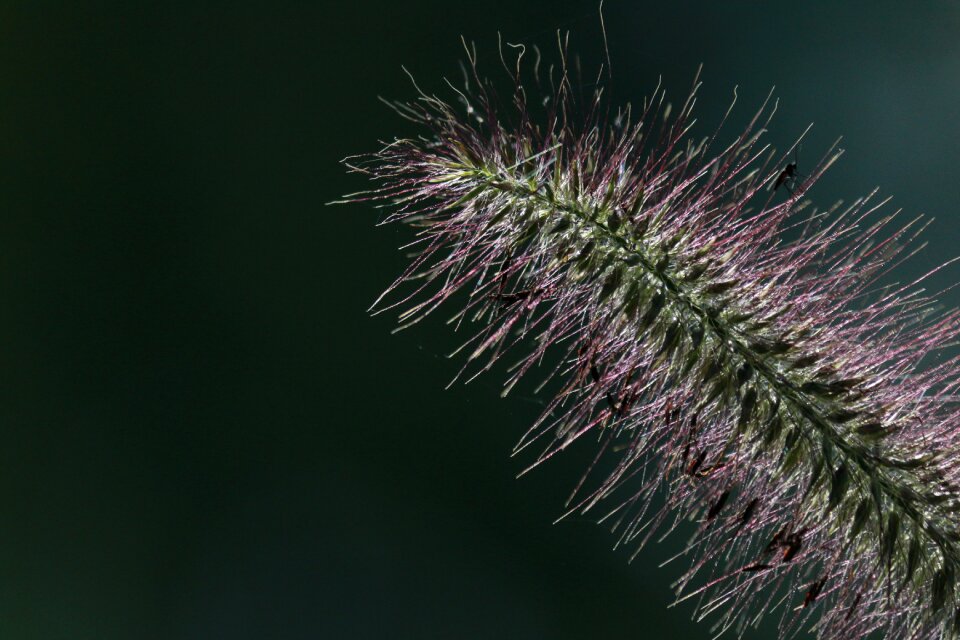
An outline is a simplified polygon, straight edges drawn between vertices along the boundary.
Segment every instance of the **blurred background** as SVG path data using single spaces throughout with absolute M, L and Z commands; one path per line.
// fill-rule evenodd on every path
M 443 356 L 468 335 L 451 335 L 443 313 L 407 332 L 391 336 L 392 318 L 364 312 L 406 262 L 396 248 L 411 238 L 406 228 L 374 227 L 381 214 L 367 206 L 323 206 L 326 202 L 367 185 L 338 164 L 340 158 L 418 131 L 376 100 L 414 96 L 404 64 L 425 89 L 448 95 L 441 79 L 459 77 L 460 35 L 477 42 L 482 69 L 498 75 L 497 36 L 551 50 L 556 29 L 568 30 L 585 70 L 595 70 L 604 57 L 595 1 L 341 2 L 0 4 L 0 636 L 19 639 L 212 638 L 709 638 L 709 624 L 693 624 L 690 607 L 667 608 L 681 565 L 657 566 L 684 542 L 679 538 L 645 549 L 631 565 L 608 531 L 584 517 L 553 525 L 589 451 L 575 451 L 516 481 L 525 460 L 509 458 L 510 448 L 542 407 L 532 395 L 500 399 L 496 376 L 442 390 L 459 366 Z M 729 131 L 737 131 L 775 84 L 780 105 L 769 139 L 782 149 L 815 121 L 799 158 L 802 172 L 841 134 L 847 153 L 811 193 L 822 206 L 881 188 L 906 215 L 933 214 L 929 249 L 902 271 L 905 279 L 959 254 L 960 6 L 954 2 L 647 2 L 605 1 L 615 100 L 640 102 L 661 76 L 670 96 L 682 101 L 701 62 L 704 84 L 696 111 L 705 133 L 718 123 L 738 84 L 740 100 Z M 930 284 L 936 290 L 959 279 L 955 268 Z M 771 625 L 747 637 L 772 637 Z

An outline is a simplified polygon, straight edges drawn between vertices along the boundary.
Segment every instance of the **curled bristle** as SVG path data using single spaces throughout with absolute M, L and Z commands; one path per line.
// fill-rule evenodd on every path
M 414 102 L 392 104 L 397 112 L 429 130 L 423 139 L 399 140 L 346 163 L 380 183 L 376 190 L 349 198 L 390 206 L 386 221 L 405 221 L 418 229 L 413 263 L 375 304 L 376 312 L 399 308 L 401 327 L 416 323 L 461 289 L 467 300 L 453 323 L 478 323 L 481 329 L 462 347 L 464 380 L 488 369 L 511 348 L 527 349 L 508 375 L 505 392 L 537 365 L 558 390 L 518 445 L 534 467 L 579 440 L 594 440 L 599 450 L 571 498 L 568 512 L 599 512 L 624 544 L 638 547 L 692 519 L 695 533 L 684 551 L 691 566 L 677 581 L 678 599 L 698 599 L 698 617 L 713 616 L 717 630 L 739 631 L 776 609 L 783 637 L 810 625 L 820 638 L 859 638 L 876 631 L 888 638 L 937 638 L 955 635 L 960 614 L 956 584 L 960 558 L 958 359 L 941 353 L 956 338 L 960 314 L 940 311 L 918 285 L 882 285 L 887 269 L 910 255 L 921 221 L 897 224 L 872 194 L 843 209 L 815 210 L 805 196 L 840 153 L 831 150 L 802 176 L 786 172 L 795 150 L 777 154 L 760 142 L 776 103 L 765 103 L 741 133 L 722 145 L 720 132 L 696 142 L 689 139 L 694 92 L 670 118 L 660 89 L 638 109 L 622 108 L 612 118 L 599 89 L 586 104 L 576 104 L 562 63 L 551 78 L 533 78 L 548 96 L 530 98 L 520 81 L 521 61 L 507 66 L 516 85 L 509 105 L 498 103 L 491 85 L 476 72 L 475 53 L 469 48 L 469 83 L 453 92 L 456 106 L 422 92 Z

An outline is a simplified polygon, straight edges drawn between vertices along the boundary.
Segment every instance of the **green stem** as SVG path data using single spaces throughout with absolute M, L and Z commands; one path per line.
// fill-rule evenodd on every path
M 715 314 L 709 314 L 703 305 L 684 292 L 681 285 L 657 267 L 648 255 L 634 246 L 576 203 L 560 201 L 512 176 L 499 175 L 487 170 L 474 168 L 464 172 L 468 178 L 476 181 L 478 186 L 509 193 L 537 204 L 544 210 L 557 210 L 568 214 L 622 251 L 660 285 L 674 306 L 684 310 L 713 332 L 717 344 L 726 345 L 763 378 L 766 386 L 793 407 L 795 413 L 806 419 L 813 429 L 800 429 L 812 446 L 818 443 L 817 436 L 831 445 L 860 469 L 864 477 L 856 477 L 858 482 L 875 483 L 892 504 L 897 505 L 939 549 L 944 559 L 960 569 L 960 556 L 953 542 L 953 537 L 928 518 L 924 511 L 914 503 L 919 496 L 916 491 L 904 488 L 889 472 L 894 471 L 903 474 L 904 470 L 883 468 L 880 460 L 861 445 L 847 440 L 832 426 L 817 402 L 773 366 L 767 358 L 753 350 L 734 328 L 725 326 Z M 878 528 L 882 529 L 883 523 L 878 512 Z M 601 214 L 610 213 L 600 209 Z

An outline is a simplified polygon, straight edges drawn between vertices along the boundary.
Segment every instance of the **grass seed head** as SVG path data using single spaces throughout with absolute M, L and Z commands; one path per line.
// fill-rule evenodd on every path
M 830 149 L 804 176 L 789 175 L 789 189 L 776 189 L 795 151 L 777 154 L 762 143 L 775 104 L 765 103 L 742 131 L 728 139 L 721 130 L 697 142 L 689 138 L 694 91 L 668 118 L 663 92 L 613 115 L 600 90 L 578 104 L 563 62 L 548 77 L 532 76 L 545 98 L 522 83 L 522 60 L 516 60 L 511 101 L 499 102 L 492 84 L 477 72 L 475 49 L 468 48 L 467 82 L 447 101 L 421 92 L 413 102 L 391 103 L 396 112 L 423 127 L 423 138 L 398 140 L 345 162 L 377 183 L 376 189 L 348 198 L 388 207 L 387 222 L 406 222 L 417 229 L 413 262 L 376 303 L 375 311 L 400 310 L 400 326 L 415 324 L 461 290 L 465 304 L 453 319 L 479 328 L 464 346 L 463 378 L 485 371 L 512 349 L 525 350 L 507 377 L 505 394 L 536 365 L 546 365 L 557 392 L 516 448 L 530 451 L 531 468 L 580 440 L 596 443 L 598 456 L 578 485 L 567 512 L 602 512 L 623 545 L 638 546 L 690 517 L 696 530 L 684 553 L 691 563 L 678 582 L 678 599 L 698 598 L 698 616 L 712 615 L 717 629 L 741 630 L 761 613 L 779 612 L 781 633 L 787 637 L 810 622 L 820 638 L 858 638 L 878 630 L 888 638 L 935 638 L 956 633 L 960 613 L 956 583 L 960 553 L 958 359 L 920 364 L 953 342 L 960 324 L 957 311 L 934 313 L 934 302 L 917 285 L 881 285 L 887 267 L 908 253 L 921 222 L 899 223 L 872 194 L 844 209 L 816 210 L 807 194 L 840 153 Z

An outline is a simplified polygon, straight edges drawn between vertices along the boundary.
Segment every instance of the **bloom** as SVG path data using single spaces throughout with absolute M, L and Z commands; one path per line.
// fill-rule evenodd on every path
M 909 256 L 923 223 L 919 218 L 899 227 L 872 194 L 843 209 L 816 210 L 804 196 L 840 154 L 830 151 L 805 177 L 785 174 L 792 149 L 778 155 L 760 142 L 775 106 L 764 104 L 743 132 L 721 147 L 719 131 L 699 142 L 689 139 L 695 90 L 672 118 L 659 88 L 640 108 L 610 112 L 599 89 L 586 104 L 577 105 L 563 65 L 542 102 L 527 98 L 518 57 L 510 106 L 499 103 L 492 84 L 476 73 L 476 53 L 468 49 L 471 73 L 466 88 L 454 90 L 460 109 L 428 94 L 393 108 L 430 131 L 423 139 L 394 141 L 373 154 L 347 159 L 348 166 L 379 182 L 377 189 L 348 197 L 390 206 L 386 222 L 403 221 L 417 228 L 416 257 L 375 306 L 379 312 L 402 307 L 400 327 L 417 322 L 462 290 L 466 298 L 453 323 L 479 323 L 480 330 L 466 343 L 464 376 L 485 372 L 511 348 L 526 347 L 526 355 L 510 370 L 504 394 L 536 366 L 556 391 L 516 449 L 540 448 L 532 467 L 579 441 L 594 440 L 598 454 L 571 496 L 570 512 L 603 509 L 621 544 L 641 545 L 691 518 L 690 567 L 676 583 L 682 598 L 700 597 L 699 616 L 714 615 L 717 630 L 742 629 L 767 612 L 780 611 L 784 637 L 811 623 L 820 638 L 861 637 L 879 629 L 890 638 L 930 638 L 960 633 L 956 580 L 960 563 L 958 435 L 958 358 L 942 356 L 960 328 L 960 312 L 938 313 L 918 284 L 884 284 L 887 272 Z M 538 56 L 532 79 L 540 85 Z

